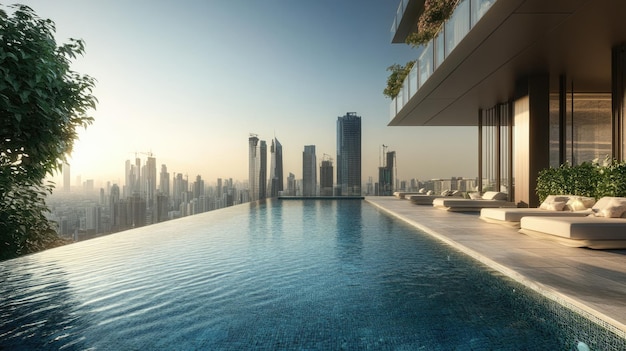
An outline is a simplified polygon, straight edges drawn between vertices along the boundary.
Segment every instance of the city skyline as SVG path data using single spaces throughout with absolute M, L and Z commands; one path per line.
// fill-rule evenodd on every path
M 67 42 L 70 37 L 84 39 L 87 53 L 71 64 L 75 71 L 92 76 L 97 80 L 94 94 L 99 100 L 94 124 L 78 132 L 80 140 L 76 142 L 69 160 L 74 174 L 86 179 L 120 181 L 119 160 L 131 158 L 135 153 L 150 152 L 171 170 L 188 174 L 201 174 L 209 180 L 227 176 L 247 180 L 246 139 L 249 133 L 277 137 L 283 145 L 284 171 L 301 178 L 301 150 L 304 145 L 316 145 L 318 154 L 335 154 L 335 118 L 347 111 L 358 111 L 363 118 L 363 176 L 376 175 L 379 164 L 378 155 L 381 144 L 389 145 L 397 151 L 399 176 L 406 178 L 416 177 L 425 179 L 450 174 L 476 176 L 477 134 L 470 128 L 388 128 L 390 102 L 382 94 L 390 65 L 416 59 L 418 52 L 406 45 L 390 45 L 389 32 L 394 6 L 378 1 L 261 2 L 249 1 L 174 2 L 170 1 L 121 1 L 25 0 L 39 16 L 56 22 L 58 44 Z M 451 145 L 431 153 L 429 146 L 443 138 L 465 146 Z

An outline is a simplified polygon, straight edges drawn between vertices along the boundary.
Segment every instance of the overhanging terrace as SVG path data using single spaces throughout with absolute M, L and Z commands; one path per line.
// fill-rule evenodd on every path
M 621 18 L 626 11 L 626 1 L 554 0 L 549 1 L 537 0 L 463 0 L 459 4 L 452 17 L 446 24 L 443 33 L 418 51 L 419 60 L 405 81 L 402 91 L 392 102 L 390 126 L 478 126 L 478 111 L 512 99 L 515 95 L 516 85 L 519 81 L 535 75 L 549 76 L 550 92 L 559 92 L 559 76 L 565 74 L 572 79 L 578 92 L 611 92 L 611 48 L 622 43 L 626 35 L 626 22 Z M 413 10 L 413 15 L 421 13 L 421 9 Z M 401 21 L 410 22 L 409 17 Z M 411 15 L 406 11 L 403 17 Z

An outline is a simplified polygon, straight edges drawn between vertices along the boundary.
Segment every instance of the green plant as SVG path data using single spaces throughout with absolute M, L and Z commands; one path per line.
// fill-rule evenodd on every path
M 382 93 L 389 98 L 394 99 L 399 93 L 402 87 L 404 81 L 406 77 L 410 72 L 416 61 L 409 61 L 403 66 L 397 64 L 393 64 L 386 69 L 391 72 L 387 80 L 387 86 Z
M 562 165 L 557 168 L 550 168 L 540 171 L 538 175 L 536 193 L 542 202 L 548 195 L 567 194 L 586 196 L 593 197 L 597 199 L 605 196 L 620 197 L 626 197 L 626 162 L 620 162 L 607 158 L 602 165 L 597 162 L 587 162 L 574 166 L 567 164 Z
M 600 168 L 600 179 L 597 185 L 597 196 L 598 198 L 606 196 L 619 197 L 626 197 L 626 162 L 618 162 L 615 160 L 610 160 L 606 165 Z
M 93 122 L 93 118 L 86 116 L 87 111 L 95 108 L 97 100 L 91 93 L 95 82 L 93 78 L 73 72 L 70 68 L 71 60 L 84 53 L 84 43 L 80 40 L 70 39 L 69 43 L 57 46 L 54 36 L 55 26 L 51 20 L 39 18 L 30 7 L 22 5 L 9 6 L 13 11 L 12 15 L 0 8 L 0 101 L 0 257 L 5 258 L 36 251 L 56 243 L 57 239 L 52 238 L 52 224 L 45 219 L 45 194 L 51 191 L 53 185 L 44 183 L 44 178 L 55 171 L 71 151 L 79 127 L 86 127 Z
M 426 0 L 424 4 L 424 10 L 418 20 L 417 31 L 409 35 L 406 40 L 407 44 L 414 46 L 422 45 L 427 43 L 435 37 L 441 29 L 445 21 L 449 19 L 458 4 L 459 0 Z

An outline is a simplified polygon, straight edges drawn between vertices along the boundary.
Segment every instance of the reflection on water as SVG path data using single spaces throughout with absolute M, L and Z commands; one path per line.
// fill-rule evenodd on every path
M 269 200 L 247 204 L 119 233 L 0 263 L 0 349 L 103 349 L 386 349 L 559 350 L 589 336 L 590 326 L 577 327 L 578 317 L 532 295 L 521 293 L 524 289 L 473 265 L 468 259 L 359 201 L 284 201 Z

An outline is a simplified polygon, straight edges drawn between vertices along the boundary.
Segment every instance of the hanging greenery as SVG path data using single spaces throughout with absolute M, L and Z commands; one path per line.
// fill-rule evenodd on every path
M 416 61 L 409 61 L 404 66 L 397 64 L 393 64 L 386 69 L 391 72 L 387 80 L 387 86 L 382 93 L 389 98 L 394 99 L 399 93 L 402 87 L 404 81 L 406 77 L 409 73 Z
M 415 47 L 426 44 L 436 36 L 445 21 L 450 18 L 459 1 L 460 0 L 426 0 L 424 4 L 424 11 L 418 21 L 417 31 L 409 35 L 406 40 L 406 43 Z M 393 100 L 399 93 L 405 78 L 415 63 L 415 61 L 410 61 L 404 66 L 397 64 L 388 67 L 387 70 L 391 72 L 387 81 L 387 86 L 382 93 Z
M 423 45 L 427 43 L 437 35 L 445 21 L 449 19 L 460 0 L 426 0 L 424 4 L 424 11 L 418 20 L 417 31 L 409 35 L 406 40 L 406 43 L 415 46 Z

